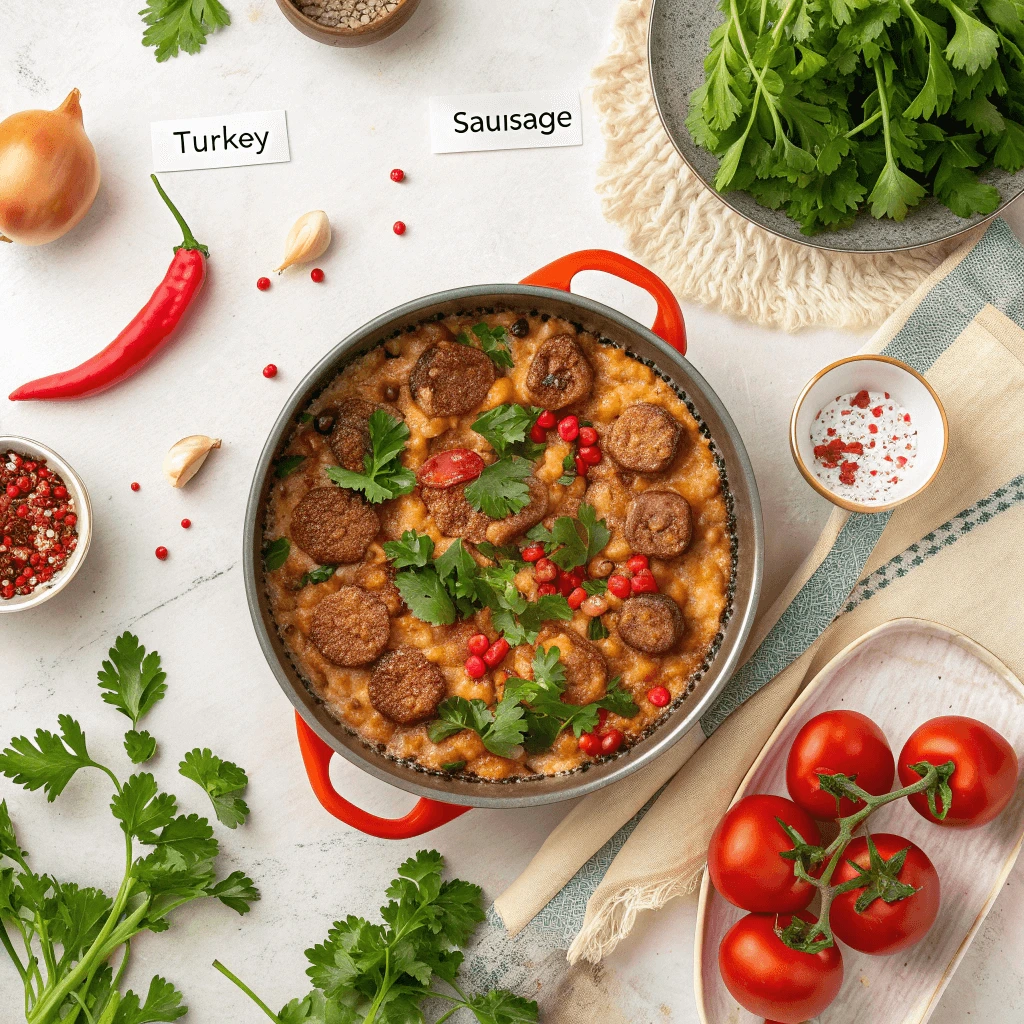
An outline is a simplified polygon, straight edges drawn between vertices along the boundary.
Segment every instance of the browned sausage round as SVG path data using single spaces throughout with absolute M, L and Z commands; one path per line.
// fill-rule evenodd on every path
M 638 403 L 629 407 L 619 415 L 605 441 L 605 448 L 618 464 L 628 470 L 647 473 L 661 472 L 669 466 L 675 457 L 682 428 L 672 415 L 659 406 L 648 403 Z
M 445 536 L 455 538 L 462 538 L 478 543 L 486 539 L 488 526 L 494 522 L 490 517 L 474 509 L 464 497 L 465 484 L 458 484 L 448 488 L 420 487 L 420 494 L 439 531 Z
M 548 625 L 543 627 L 537 639 L 548 651 L 553 646 L 559 648 L 561 662 L 566 674 L 566 687 L 562 696 L 563 702 L 576 705 L 584 705 L 601 699 L 607 692 L 607 666 L 603 654 L 596 646 L 573 629 Z
M 291 516 L 291 539 L 307 554 L 321 564 L 345 564 L 360 561 L 381 527 L 377 513 L 355 492 L 332 485 L 310 489 L 296 506 Z
M 625 535 L 635 553 L 664 558 L 671 558 L 681 554 L 690 543 L 692 531 L 692 512 L 686 499 L 675 491 L 648 490 L 636 496 L 631 502 L 625 523 Z
M 317 605 L 313 615 L 309 635 L 312 642 L 327 659 L 336 665 L 350 667 L 368 664 L 377 658 L 387 645 L 390 632 L 390 620 L 387 607 L 378 597 L 361 587 L 353 586 L 342 586 L 334 593 L 322 599 Z
M 617 627 L 622 640 L 634 649 L 653 654 L 665 653 L 673 647 L 682 634 L 684 626 L 682 613 L 674 601 L 668 596 L 661 594 L 642 594 L 627 599 L 620 610 Z
M 438 706 L 447 694 L 444 677 L 439 667 L 428 660 L 419 650 L 409 647 L 402 647 L 383 656 L 373 670 L 368 689 L 370 703 L 381 715 L 400 725 L 409 725 L 424 721 L 434 716 Z
M 376 406 L 372 403 L 356 397 L 340 403 L 335 414 L 335 424 L 329 441 L 333 454 L 341 466 L 354 472 L 364 472 L 364 456 L 371 451 L 368 421 Z
M 495 380 L 494 365 L 488 356 L 479 349 L 453 342 L 441 341 L 425 350 L 414 365 L 409 381 L 412 398 L 429 417 L 441 417 L 462 415 L 476 409 L 483 401 Z
M 594 372 L 578 343 L 571 335 L 561 333 L 542 343 L 533 358 L 527 376 L 526 384 L 532 399 L 546 409 L 557 410 L 586 398 L 592 390 L 594 379 Z
M 549 505 L 549 493 L 547 485 L 531 476 L 526 481 L 531 495 L 529 503 L 517 513 L 500 520 L 492 520 L 486 530 L 486 539 L 494 545 L 501 546 L 508 544 L 539 523 L 547 513 Z

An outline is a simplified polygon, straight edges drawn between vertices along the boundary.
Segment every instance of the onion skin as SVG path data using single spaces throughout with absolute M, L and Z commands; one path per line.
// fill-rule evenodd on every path
M 79 89 L 75 88 L 55 111 L 25 110 L 12 115 L 0 123 L 0 239 L 27 245 L 41 245 L 60 237 L 76 225 L 91 207 L 100 185 L 100 171 L 96 152 L 84 129 Z

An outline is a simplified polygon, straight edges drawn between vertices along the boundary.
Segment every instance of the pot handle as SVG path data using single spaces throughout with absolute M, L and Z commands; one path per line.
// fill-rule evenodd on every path
M 678 302 L 666 283 L 654 273 L 633 260 L 608 250 L 592 249 L 571 253 L 548 264 L 522 280 L 522 284 L 549 287 L 569 292 L 572 280 L 582 270 L 597 270 L 605 272 L 643 288 L 656 300 L 658 309 L 652 331 L 684 355 L 686 351 L 686 333 L 683 315 Z
M 471 809 L 470 807 L 444 803 L 427 798 L 420 798 L 410 812 L 403 817 L 392 819 L 379 817 L 363 810 L 343 798 L 335 789 L 330 779 L 329 764 L 334 752 L 307 724 L 296 712 L 296 722 L 300 751 L 313 791 L 324 808 L 338 819 L 364 833 L 381 839 L 406 839 L 421 835 L 441 826 Z

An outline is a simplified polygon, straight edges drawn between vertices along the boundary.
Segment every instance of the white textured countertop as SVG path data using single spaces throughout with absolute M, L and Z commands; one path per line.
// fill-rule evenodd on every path
M 183 989 L 195 1024 L 256 1022 L 261 1014 L 208 965 L 217 956 L 254 984 L 273 1007 L 307 990 L 302 952 L 345 913 L 373 915 L 397 864 L 414 849 L 436 844 L 458 875 L 480 882 L 492 898 L 520 871 L 565 808 L 471 813 L 425 839 L 392 844 L 358 835 L 321 811 L 302 772 L 289 705 L 264 663 L 246 610 L 241 567 L 241 525 L 252 468 L 270 426 L 293 386 L 323 352 L 365 321 L 407 299 L 463 284 L 516 280 L 559 255 L 589 246 L 622 249 L 620 234 L 603 220 L 592 184 L 603 143 L 585 102 L 584 146 L 577 148 L 440 156 L 430 155 L 425 104 L 429 95 L 589 85 L 589 70 L 606 46 L 616 0 L 427 0 L 396 37 L 362 50 L 335 50 L 307 40 L 288 25 L 271 0 L 229 0 L 234 22 L 199 54 L 158 65 L 143 46 L 135 6 L 88 0 L 61 6 L 0 0 L 0 117 L 27 107 L 54 107 L 77 85 L 105 178 L 86 221 L 66 238 L 43 248 L 0 250 L 0 394 L 27 379 L 75 364 L 107 343 L 134 314 L 164 273 L 178 231 L 150 185 L 150 120 L 286 108 L 292 152 L 291 163 L 164 175 L 163 183 L 211 254 L 210 281 L 186 329 L 167 352 L 133 380 L 100 397 L 66 404 L 0 402 L 0 432 L 27 435 L 55 447 L 87 480 L 97 520 L 93 548 L 73 587 L 33 613 L 0 617 L 0 739 L 52 725 L 61 711 L 80 718 L 93 751 L 124 768 L 119 739 L 127 721 L 100 701 L 94 675 L 115 635 L 129 628 L 162 654 L 170 690 L 146 724 L 162 744 L 153 770 L 186 810 L 206 813 L 205 797 L 174 771 L 180 755 L 203 745 L 249 769 L 250 824 L 232 833 L 220 829 L 226 865 L 247 869 L 264 895 L 245 920 L 218 906 L 187 907 L 167 934 L 143 937 L 133 946 L 131 979 L 138 989 L 157 971 Z M 859 347 L 861 337 L 822 330 L 789 337 L 686 305 L 691 359 L 732 412 L 752 456 L 765 510 L 768 597 L 775 593 L 811 543 L 829 508 L 800 480 L 786 449 L 786 421 L 797 390 L 818 367 Z M 2 779 L 0 785 L 36 869 L 110 889 L 117 885 L 122 849 L 101 776 L 77 778 L 54 806 Z M 695 897 L 646 916 L 601 973 L 609 1022 L 640 993 L 657 1021 L 696 1024 L 691 965 Z M 933 1017 L 935 1024 L 1024 1019 L 1024 898 L 1019 865 Z M 254 281 L 277 264 L 287 229 L 298 214 L 317 207 L 329 212 L 337 239 L 321 263 L 328 280 L 318 287 L 300 270 L 259 294 Z M 185 491 L 172 491 L 159 474 L 163 453 L 180 436 L 198 432 L 224 437 L 224 446 Z M 334 777 L 347 796 L 370 809 L 400 814 L 412 799 L 341 763 Z M 576 279 L 577 288 L 650 323 L 653 302 L 616 280 L 589 274 Z M 0 962 L 0 1023 L 20 1021 L 18 977 L 4 958 Z M 395 165 L 409 174 L 402 186 L 387 177 Z M 271 360 L 281 368 L 274 381 L 259 372 Z M 410 225 L 401 239 L 390 231 L 396 218 Z M 161 543 L 171 550 L 166 563 L 153 558 Z

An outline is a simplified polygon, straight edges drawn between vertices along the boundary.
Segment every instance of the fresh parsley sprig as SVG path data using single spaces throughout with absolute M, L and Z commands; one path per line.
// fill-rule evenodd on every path
M 409 427 L 400 419 L 389 414 L 386 410 L 378 409 L 370 415 L 368 423 L 371 451 L 364 456 L 364 470 L 361 474 L 341 467 L 330 467 L 325 471 L 331 481 L 342 487 L 362 492 L 368 502 L 379 503 L 411 492 L 415 486 L 415 474 L 401 463 L 400 456 L 410 435 Z
M 251 880 L 239 870 L 217 880 L 216 861 L 220 846 L 207 819 L 194 814 L 178 814 L 175 796 L 160 791 L 151 772 L 134 773 L 122 782 L 112 769 L 91 757 L 81 725 L 68 714 L 58 715 L 58 734 L 40 728 L 33 739 L 16 736 L 0 754 L 0 773 L 30 791 L 42 789 L 50 801 L 57 799 L 81 769 L 97 769 L 110 779 L 115 790 L 109 807 L 123 834 L 125 857 L 122 882 L 113 898 L 98 890 L 34 873 L 16 835 L 6 802 L 0 802 L 0 941 L 23 982 L 26 1024 L 93 1022 L 100 1024 L 142 1024 L 149 1021 L 174 1021 L 186 1013 L 181 994 L 160 976 L 153 977 L 144 1000 L 130 990 L 122 995 L 120 987 L 133 937 L 143 931 L 166 931 L 169 915 L 179 906 L 198 899 L 214 898 L 242 915 L 259 896 Z M 165 679 L 157 652 L 147 653 L 136 636 L 126 633 L 117 638 L 99 675 L 103 698 L 137 724 L 166 693 Z M 219 783 L 231 785 L 244 772 L 204 751 L 193 751 L 185 761 L 200 753 L 206 766 L 195 771 L 216 802 Z M 136 762 L 151 757 L 155 744 L 149 734 L 132 729 L 126 736 L 125 747 Z M 25 947 L 24 960 L 11 940 L 12 930 Z M 232 783 L 225 775 L 228 766 L 236 773 Z
M 506 329 L 500 325 L 489 327 L 483 321 L 471 327 L 472 334 L 477 338 L 480 348 L 498 368 L 512 368 L 514 365 L 507 337 Z M 472 346 L 472 340 L 468 332 L 462 331 L 455 337 L 459 343 L 468 346 Z
M 467 728 L 477 732 L 486 749 L 499 756 L 508 757 L 516 746 L 521 745 L 530 753 L 539 753 L 549 749 L 564 729 L 571 729 L 577 737 L 598 727 L 600 710 L 604 709 L 626 718 L 635 717 L 639 709 L 628 693 L 622 689 L 618 676 L 611 682 L 604 697 L 587 705 L 567 704 L 562 699 L 567 683 L 559 647 L 546 648 L 537 647 L 532 661 L 533 679 L 512 676 L 507 679 L 502 697 L 492 713 L 483 701 L 455 697 L 446 700 L 438 708 L 438 719 L 428 727 L 428 736 L 436 743 Z
M 529 432 L 543 410 L 507 402 L 481 414 L 472 425 L 472 429 L 486 439 L 498 456 L 497 461 L 485 467 L 481 474 L 465 488 L 465 497 L 472 507 L 494 519 L 500 519 L 519 512 L 529 504 L 531 496 L 527 481 L 532 474 L 533 464 L 545 448 L 545 443 L 530 441 Z
M 611 534 L 604 519 L 598 520 L 595 508 L 587 503 L 580 503 L 576 518 L 564 516 L 558 517 L 550 530 L 542 524 L 538 524 L 527 533 L 528 540 L 543 543 L 548 558 L 565 571 L 584 565 L 603 550 L 610 539 Z M 587 593 L 600 593 L 604 590 L 593 589 L 593 584 Z
M 156 61 L 161 62 L 178 55 L 180 50 L 194 55 L 205 43 L 209 33 L 230 23 L 230 14 L 218 0 L 148 0 L 147 6 L 139 13 L 147 27 L 143 35 L 143 45 L 155 47 Z
M 462 1008 L 472 1013 L 480 1024 L 534 1024 L 537 1020 L 538 1004 L 502 989 L 468 994 L 459 975 L 464 956 L 459 948 L 466 946 L 484 916 L 480 887 L 458 879 L 443 880 L 444 860 L 437 851 L 421 851 L 398 867 L 398 876 L 385 891 L 388 901 L 380 910 L 382 925 L 351 915 L 334 923 L 325 940 L 304 952 L 310 964 L 306 972 L 314 987 L 309 994 L 292 1000 L 277 1013 L 218 960 L 213 966 L 249 996 L 275 1024 L 421 1024 L 425 1021 L 421 1004 L 428 999 L 441 999 L 446 1006 L 438 1024 Z

